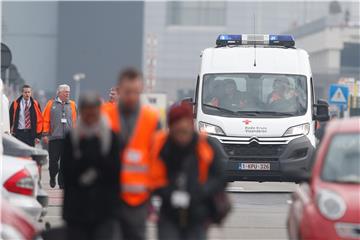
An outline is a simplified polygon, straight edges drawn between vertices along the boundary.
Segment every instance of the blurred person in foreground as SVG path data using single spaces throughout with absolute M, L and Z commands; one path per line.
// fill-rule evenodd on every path
M 67 239 L 73 240 L 82 239 L 119 239 L 120 235 L 115 213 L 118 207 L 120 161 L 118 156 L 119 146 L 118 138 L 111 130 L 105 117 L 101 115 L 101 102 L 100 98 L 97 94 L 88 92 L 82 95 L 79 101 L 79 108 L 80 118 L 76 127 L 66 135 L 63 145 L 61 171 L 63 175 L 64 183 L 64 196 L 63 217 L 67 224 Z
M 22 95 L 18 98 L 11 104 L 9 112 L 11 133 L 18 139 L 23 142 L 31 146 L 34 146 L 40 142 L 41 134 L 42 134 L 43 120 L 41 109 L 39 104 L 32 96 L 32 90 L 30 85 L 24 85 L 22 88 Z
M 58 174 L 59 170 L 59 160 L 61 164 L 60 156 L 65 134 L 75 126 L 77 117 L 77 113 L 76 106 L 75 102 L 69 99 L 70 93 L 70 87 L 65 84 L 58 86 L 57 92 L 57 96 L 53 99 L 49 100 L 46 105 L 43 114 L 43 140 L 45 144 L 48 144 L 49 158 L 49 163 L 50 185 L 53 189 L 56 185 L 56 175 L 58 175 L 58 183 L 60 188 L 63 188 L 63 183 L 61 174 Z
M 152 157 L 152 181 L 155 192 L 162 200 L 158 225 L 158 239 L 165 240 L 169 239 L 174 240 L 201 240 L 206 239 L 208 223 L 211 221 L 211 206 L 213 196 L 224 189 L 225 185 L 223 173 L 223 160 L 227 157 L 220 145 L 215 139 L 207 137 L 206 135 L 197 133 L 194 128 L 193 115 L 192 107 L 187 103 L 182 103 L 173 107 L 169 110 L 168 117 L 169 132 L 160 131 L 155 135 Z
M 160 122 L 158 114 L 155 110 L 148 106 L 141 105 L 140 100 L 140 95 L 143 89 L 143 81 L 141 73 L 134 69 L 128 68 L 121 72 L 118 79 L 118 95 L 119 99 L 117 104 L 107 103 L 103 104 L 103 112 L 107 116 L 111 123 L 111 128 L 119 135 L 121 150 L 117 156 L 122 163 L 122 169 L 120 175 L 121 192 L 119 201 L 120 203 L 120 212 L 119 217 L 124 239 L 131 240 L 141 240 L 145 239 L 146 227 L 146 220 L 148 213 L 149 198 L 151 194 L 151 190 L 149 174 L 150 168 L 150 150 L 153 143 L 153 136 L 160 126 Z

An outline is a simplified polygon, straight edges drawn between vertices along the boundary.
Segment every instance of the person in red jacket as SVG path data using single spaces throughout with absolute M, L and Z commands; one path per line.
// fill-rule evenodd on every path
M 40 141 L 42 130 L 43 119 L 40 106 L 36 100 L 32 98 L 32 91 L 31 86 L 25 84 L 22 88 L 22 94 L 19 98 L 12 102 L 9 112 L 10 118 L 10 124 L 11 132 L 16 138 L 29 145 L 33 146 Z

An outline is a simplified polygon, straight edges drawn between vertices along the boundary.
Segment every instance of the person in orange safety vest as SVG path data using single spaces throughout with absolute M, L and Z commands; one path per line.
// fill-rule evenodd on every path
M 42 130 L 43 119 L 40 106 L 38 102 L 32 97 L 32 91 L 31 86 L 25 84 L 22 88 L 22 95 L 11 104 L 9 112 L 10 116 L 10 123 L 11 133 L 17 138 L 28 145 L 33 146 L 40 141 Z
M 214 212 L 212 206 L 214 196 L 219 192 L 224 190 L 225 184 L 223 172 L 223 166 L 226 155 L 218 140 L 207 136 L 202 133 L 198 134 L 194 128 L 192 107 L 187 103 L 182 103 L 172 107 L 169 112 L 168 117 L 169 133 L 164 130 L 157 133 L 154 139 L 154 144 L 152 152 L 152 162 L 151 167 L 152 185 L 154 189 L 154 194 L 159 196 L 162 201 L 158 226 L 158 237 L 160 240 L 175 239 L 182 239 L 187 240 L 194 239 L 201 240 L 206 239 L 207 225 L 211 220 Z
M 48 144 L 49 158 L 50 187 L 53 188 L 56 186 L 56 175 L 58 175 L 58 184 L 60 188 L 63 188 L 63 182 L 61 173 L 59 173 L 59 160 L 61 166 L 61 153 L 64 139 L 66 133 L 75 127 L 77 118 L 77 110 L 75 102 L 69 99 L 70 93 L 70 87 L 65 84 L 58 86 L 57 95 L 54 99 L 50 99 L 47 103 L 43 112 L 43 140 L 45 144 Z
M 121 148 L 119 157 L 122 162 L 122 168 L 120 174 L 120 185 L 121 185 L 119 217 L 123 239 L 136 240 L 141 240 L 145 239 L 146 225 L 146 220 L 150 195 L 151 184 L 149 179 L 150 159 L 150 151 L 154 134 L 160 127 L 160 122 L 158 113 L 149 106 L 144 106 L 140 104 L 140 97 L 143 87 L 142 75 L 135 69 L 129 68 L 121 72 L 118 79 L 118 103 L 114 104 L 110 102 L 103 104 L 103 113 L 107 116 L 112 130 L 119 135 Z

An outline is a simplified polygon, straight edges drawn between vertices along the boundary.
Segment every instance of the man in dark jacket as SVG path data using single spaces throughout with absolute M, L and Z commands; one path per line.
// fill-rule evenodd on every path
M 22 88 L 22 95 L 16 100 L 11 104 L 9 112 L 11 133 L 17 138 L 23 142 L 31 146 L 35 146 L 35 143 L 39 143 L 41 137 L 43 120 L 40 106 L 37 101 L 32 98 L 32 91 L 31 86 L 25 84 Z
M 196 133 L 194 129 L 192 108 L 186 103 L 170 108 L 168 119 L 169 127 L 169 132 L 159 132 L 155 137 L 153 150 L 152 179 L 155 195 L 161 196 L 162 202 L 160 210 L 160 217 L 158 227 L 158 236 L 160 240 L 170 239 L 174 240 L 193 239 L 199 240 L 206 239 L 207 225 L 211 217 L 211 209 L 212 199 L 215 194 L 224 189 L 223 160 L 227 157 L 219 143 L 219 142 L 202 134 Z
M 61 171 L 64 181 L 64 196 L 63 217 L 68 226 L 67 239 L 119 239 L 118 224 L 115 219 L 115 213 L 118 207 L 120 162 L 118 157 L 119 149 L 118 137 L 111 131 L 105 118 L 101 116 L 100 109 L 101 102 L 98 96 L 91 93 L 87 93 L 82 96 L 79 103 L 79 108 L 81 117 L 76 127 L 71 132 L 66 135 L 63 146 Z

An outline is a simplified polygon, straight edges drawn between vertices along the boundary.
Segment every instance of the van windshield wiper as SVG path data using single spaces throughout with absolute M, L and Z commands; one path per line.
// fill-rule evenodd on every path
M 282 112 L 270 111 L 238 111 L 236 112 L 240 114 L 244 114 L 248 115 L 251 114 L 256 115 L 260 115 L 262 114 L 267 115 L 284 116 L 295 116 L 295 114 L 291 113 Z
M 204 104 L 202 105 L 210 108 L 216 109 L 220 111 L 225 113 L 229 113 L 233 115 L 238 115 L 237 112 L 235 112 L 231 110 L 224 108 L 223 108 L 216 106 L 208 104 Z
M 281 116 L 295 116 L 295 114 L 293 113 L 288 112 L 284 112 L 268 111 L 264 111 L 266 112 L 262 112 L 260 113 L 267 114 Z

